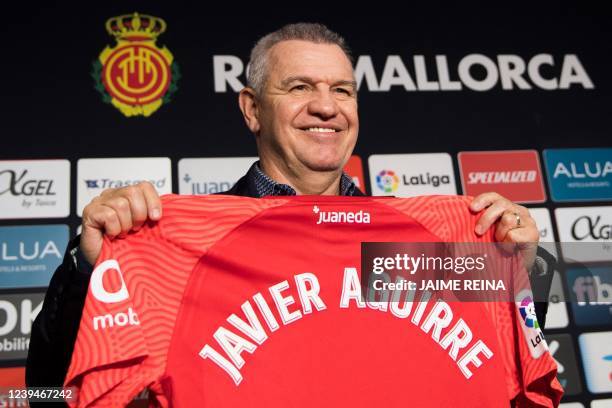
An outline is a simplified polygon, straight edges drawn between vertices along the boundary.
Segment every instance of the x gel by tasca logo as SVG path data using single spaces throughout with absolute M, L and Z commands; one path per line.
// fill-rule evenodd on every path
M 318 216 L 317 225 L 324 223 L 346 223 L 350 224 L 355 223 L 361 223 L 370 224 L 370 219 L 371 217 L 369 212 L 364 212 L 362 209 L 356 212 L 338 211 L 322 211 L 316 204 L 313 208 L 313 213 Z

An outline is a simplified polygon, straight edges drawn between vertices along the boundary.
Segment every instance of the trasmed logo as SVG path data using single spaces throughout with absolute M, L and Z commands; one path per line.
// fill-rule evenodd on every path
M 376 183 L 377 187 L 385 193 L 391 193 L 397 190 L 399 183 L 399 179 L 393 170 L 382 170 L 376 177 Z
M 372 193 L 379 196 L 384 195 L 394 195 L 400 197 L 408 197 L 426 195 L 457 194 L 452 159 L 448 153 L 420 153 L 418 154 L 390 154 L 372 155 L 368 157 Z
M 494 191 L 515 202 L 532 203 L 540 203 L 546 200 L 541 169 L 537 150 L 518 150 L 516 151 L 496 151 L 460 152 L 458 156 L 463 192 L 467 195 L 476 196 L 485 192 Z
M 334 211 L 322 211 L 316 204 L 313 208 L 313 213 L 318 216 L 317 225 L 324 223 L 346 223 L 350 224 L 355 223 L 359 223 L 370 224 L 370 213 L 362 210 L 356 212 Z
M 150 182 L 156 189 L 159 194 L 167 194 L 172 192 L 171 162 L 169 158 L 161 157 L 151 158 L 111 158 L 89 159 L 79 159 L 77 163 L 77 215 L 81 216 L 84 208 L 91 200 L 109 188 L 118 188 L 136 184 L 145 181 Z
M 110 18 L 105 24 L 108 34 L 116 38 L 117 43 L 115 47 L 107 46 L 93 64 L 91 75 L 95 82 L 95 88 L 102 96 L 104 102 L 111 104 L 121 111 L 127 117 L 142 115 L 148 117 L 164 103 L 169 103 L 178 88 L 177 84 L 180 77 L 179 67 L 166 47 L 159 48 L 156 44 L 156 38 L 166 31 L 166 23 L 162 18 L 134 13 Z
M 51 218 L 68 217 L 70 210 L 70 164 L 68 160 L 16 160 L 14 161 L 0 161 L 0 219 L 33 218 Z
M 543 154 L 547 172 L 547 176 L 553 201 L 561 202 L 576 201 L 606 201 L 612 199 L 612 148 L 589 148 L 587 149 L 545 149 Z

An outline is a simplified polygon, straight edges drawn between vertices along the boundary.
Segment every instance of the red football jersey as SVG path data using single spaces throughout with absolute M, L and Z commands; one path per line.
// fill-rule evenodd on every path
M 163 218 L 122 239 L 106 240 L 93 272 L 66 384 L 80 389 L 75 406 L 123 406 L 148 386 L 152 405 L 186 407 L 440 406 L 507 407 L 514 398 L 519 406 L 557 406 L 563 391 L 556 379 L 556 366 L 539 332 L 530 333 L 514 302 L 418 302 L 406 304 L 366 302 L 360 295 L 361 242 L 493 242 L 492 230 L 480 238 L 473 233 L 478 216 L 468 210 L 468 197 L 434 196 L 413 198 L 312 196 L 253 198 L 226 196 L 167 196 L 162 197 Z M 534 333 L 539 337 L 536 344 L 530 336 Z

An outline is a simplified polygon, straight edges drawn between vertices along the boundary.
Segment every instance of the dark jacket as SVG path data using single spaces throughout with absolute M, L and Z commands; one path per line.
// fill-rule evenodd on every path
M 78 247 L 80 235 L 70 242 L 62 264 L 58 267 L 53 276 L 46 294 L 42 309 L 33 324 L 26 369 L 26 384 L 30 387 L 55 386 L 62 386 L 70 363 L 89 283 L 89 276 L 77 270 L 71 251 Z M 549 293 L 552 277 L 552 267 L 555 263 L 554 257 L 544 251 L 538 251 L 538 255 L 543 257 L 548 265 L 549 273 L 542 275 L 532 273 L 531 282 L 535 292 L 544 293 Z M 254 197 L 258 196 L 254 181 L 245 175 L 229 190 L 221 194 Z M 536 302 L 537 317 L 543 328 L 548 304 L 544 302 Z M 364 196 L 361 191 L 356 190 L 354 195 Z

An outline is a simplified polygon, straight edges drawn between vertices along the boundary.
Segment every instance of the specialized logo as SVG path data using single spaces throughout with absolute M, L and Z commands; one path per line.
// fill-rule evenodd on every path
M 134 13 L 110 18 L 106 23 L 106 29 L 109 35 L 114 36 L 117 42 L 115 47 L 107 46 L 100 54 L 98 60 L 94 62 L 91 74 L 95 82 L 95 88 L 102 96 L 104 102 L 113 105 L 128 117 L 141 115 L 147 117 L 151 115 L 165 103 L 169 103 L 178 88 L 177 84 L 180 78 L 180 70 L 171 53 L 165 46 L 161 48 L 156 45 L 156 40 L 166 29 L 165 21 L 157 17 Z
M 534 328 L 539 328 L 539 324 L 537 320 L 537 316 L 535 310 L 535 306 L 531 297 L 526 297 L 521 301 L 521 305 L 519 309 L 521 316 L 527 327 Z
M 516 202 L 533 203 L 546 201 L 546 197 L 538 154 L 535 150 L 519 150 L 515 151 L 492 151 L 470 152 L 460 152 L 458 156 L 463 190 L 464 194 L 475 196 L 485 192 L 494 191 Z
M 315 205 L 313 208 L 313 213 L 318 216 L 317 225 L 324 223 L 361 223 L 370 224 L 370 213 L 362 210 L 356 212 L 334 211 L 321 211 L 319 207 Z
M 399 183 L 399 179 L 393 170 L 382 170 L 376 177 L 376 183 L 379 189 L 386 193 L 391 193 L 397 190 Z

